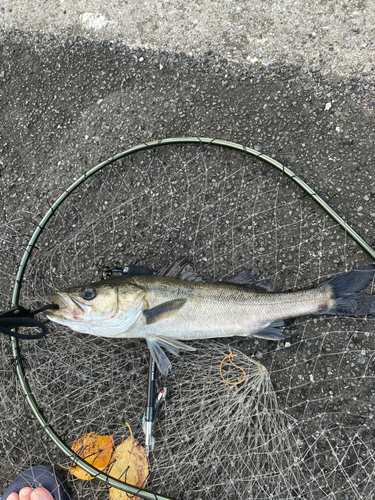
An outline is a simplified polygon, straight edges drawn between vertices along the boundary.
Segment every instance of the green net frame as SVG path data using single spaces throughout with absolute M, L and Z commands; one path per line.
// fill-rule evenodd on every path
M 331 217 L 347 232 L 351 238 L 359 244 L 364 251 L 368 253 L 371 258 L 375 260 L 375 252 L 352 227 L 329 206 L 305 181 L 291 170 L 272 158 L 253 149 L 234 143 L 222 140 L 197 137 L 183 137 L 179 138 L 171 138 L 139 144 L 113 156 L 90 169 L 67 188 L 49 209 L 34 232 L 28 244 L 20 262 L 12 297 L 12 303 L 15 307 L 18 303 L 23 278 L 30 255 L 41 233 L 58 208 L 75 189 L 97 172 L 120 159 L 147 149 L 176 144 L 189 144 L 219 146 L 243 152 L 257 158 L 277 169 L 294 182 L 301 188 Z M 12 351 L 18 377 L 27 402 L 45 432 L 54 443 L 68 458 L 72 460 L 87 473 L 111 486 L 130 494 L 149 500 L 170 500 L 169 498 L 146 490 L 142 490 L 122 481 L 115 479 L 92 466 L 77 455 L 70 448 L 47 422 L 42 411 L 39 407 L 29 385 L 22 362 L 19 341 L 13 337 L 12 342 Z

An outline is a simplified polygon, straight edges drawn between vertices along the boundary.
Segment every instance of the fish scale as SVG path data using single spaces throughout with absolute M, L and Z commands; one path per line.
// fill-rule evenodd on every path
M 146 299 L 150 308 L 177 298 L 187 298 L 186 303 L 174 314 L 164 320 L 146 326 L 144 316 L 140 317 L 136 324 L 127 333 L 133 336 L 162 335 L 183 340 L 236 336 L 247 336 L 260 330 L 275 321 L 318 312 L 320 308 L 329 309 L 336 299 L 332 299 L 332 289 L 328 287 L 319 289 L 288 293 L 256 293 L 244 286 L 222 283 L 208 284 L 189 282 L 189 286 L 181 289 L 178 280 L 168 279 L 161 288 L 156 280 L 151 285 L 149 281 Z M 139 277 L 132 280 L 140 286 L 144 286 L 144 280 Z
M 171 364 L 163 349 L 175 354 L 180 350 L 195 350 L 183 341 L 221 337 L 249 336 L 278 341 L 286 338 L 279 328 L 285 319 L 314 314 L 337 314 L 351 316 L 371 314 L 375 312 L 375 297 L 362 292 L 374 278 L 374 265 L 369 265 L 347 272 L 312 289 L 293 292 L 276 293 L 259 291 L 259 284 L 253 282 L 248 285 L 224 282 L 207 283 L 200 281 L 183 280 L 164 276 L 119 276 L 69 289 L 55 294 L 52 301 L 60 307 L 46 312 L 48 319 L 70 327 L 74 331 L 107 337 L 144 338 L 160 370 L 164 375 L 170 369 Z

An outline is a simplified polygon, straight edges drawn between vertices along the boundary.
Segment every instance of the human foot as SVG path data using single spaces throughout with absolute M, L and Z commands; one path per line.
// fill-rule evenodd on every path
M 7 500 L 53 500 L 53 498 L 47 490 L 43 488 L 39 488 L 33 489 L 29 487 L 25 487 L 20 490 L 18 494 L 16 493 L 11 493 L 7 498 Z
M 20 474 L 9 486 L 2 496 L 0 500 L 71 500 L 65 485 L 59 476 L 53 468 L 42 465 L 29 468 Z

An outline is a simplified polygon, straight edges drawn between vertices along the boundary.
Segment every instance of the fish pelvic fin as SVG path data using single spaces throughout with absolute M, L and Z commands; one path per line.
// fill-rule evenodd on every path
M 320 314 L 329 314 L 349 316 L 361 316 L 375 313 L 375 297 L 362 292 L 370 284 L 374 277 L 375 269 L 375 265 L 369 265 L 352 270 L 324 283 L 320 286 L 325 287 L 330 286 L 336 299 L 335 303 L 330 309 L 321 311 Z
M 158 336 L 150 339 L 147 339 L 147 343 L 150 350 L 151 354 L 155 361 L 161 374 L 166 375 L 171 368 L 171 364 L 170 361 L 165 353 L 162 348 L 163 348 L 175 355 L 178 355 L 178 350 L 195 351 L 195 348 L 188 345 L 177 340 L 169 338 L 162 336 Z
M 176 300 L 171 300 L 158 305 L 150 309 L 143 310 L 143 313 L 146 319 L 146 323 L 149 324 L 155 323 L 162 320 L 166 319 L 172 316 L 177 313 L 180 308 L 185 304 L 187 299 L 174 299 Z

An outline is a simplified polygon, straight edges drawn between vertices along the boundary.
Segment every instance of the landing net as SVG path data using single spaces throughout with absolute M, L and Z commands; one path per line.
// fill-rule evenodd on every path
M 150 473 L 147 489 L 178 499 L 250 498 L 255 499 L 372 499 L 375 493 L 374 406 L 374 322 L 372 318 L 302 317 L 286 326 L 290 341 L 277 343 L 250 338 L 192 342 L 197 351 L 172 357 L 172 371 L 166 376 L 156 375 L 157 388 L 167 387 L 167 401 L 159 408 L 154 427 L 156 448 L 150 456 Z M 54 291 L 100 279 L 101 269 L 137 263 L 156 269 L 190 255 L 197 274 L 205 281 L 226 280 L 246 270 L 255 272 L 277 291 L 294 290 L 317 285 L 335 275 L 371 261 L 343 230 L 291 181 L 271 167 L 246 154 L 215 146 L 200 146 L 185 144 L 148 149 L 118 161 L 89 178 L 67 198 L 46 226 L 36 244 L 26 269 L 19 303 L 33 308 L 49 302 Z M 98 338 L 73 332 L 59 325 L 49 323 L 50 334 L 40 341 L 20 341 L 25 370 L 31 389 L 47 421 L 68 445 L 88 432 L 113 433 L 117 445 L 128 436 L 127 421 L 135 437 L 143 444 L 142 417 L 146 402 L 148 351 L 144 341 Z M 10 363 L 12 359 L 9 339 L 1 339 L 0 434 L 1 480 L 4 489 L 17 473 L 36 463 L 53 464 L 71 487 L 72 498 L 108 499 L 108 488 L 102 481 L 79 481 L 57 465 L 70 466 L 68 458 L 48 439 L 30 411 Z M 35 215 L 20 213 L 7 220 L 0 238 L 0 260 L 11 265 L 2 267 L 1 306 L 9 306 L 9 282 L 14 279 L 12 263 L 21 257 L 28 238 L 17 229 L 21 219 L 33 228 Z M 220 362 L 231 352 L 238 355 L 232 360 L 246 372 L 246 381 L 236 386 L 227 385 L 219 375 Z M 226 362 L 222 370 L 227 380 L 242 379 L 242 373 Z M 342 200 L 336 196 L 331 202 L 344 212 Z

